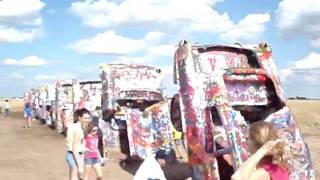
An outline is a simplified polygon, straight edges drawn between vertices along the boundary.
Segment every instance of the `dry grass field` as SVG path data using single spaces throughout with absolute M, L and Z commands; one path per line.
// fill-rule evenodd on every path
M 316 172 L 317 177 L 320 177 L 320 100 L 290 100 L 288 103 L 290 108 L 293 113 L 295 118 L 297 121 L 298 125 L 304 136 L 304 138 L 307 142 L 311 153 L 312 162 L 313 162 L 314 169 Z
M 303 133 L 304 137 L 307 142 L 309 146 L 314 167 L 317 177 L 320 177 L 320 112 L 320 101 L 310 100 L 289 100 L 288 103 L 300 128 Z M 48 148 L 56 149 L 55 153 L 59 154 L 59 162 L 55 162 L 54 157 L 56 156 L 47 154 L 48 158 L 47 160 L 52 161 L 52 166 L 57 167 L 64 167 L 58 171 L 59 168 L 53 169 L 58 172 L 54 173 L 51 169 L 44 168 L 44 173 L 46 169 L 51 173 L 52 176 L 66 177 L 66 165 L 63 159 L 62 159 L 64 151 L 63 147 L 64 142 L 64 138 L 49 129 L 41 128 L 42 130 L 38 129 L 34 129 L 39 133 L 43 134 L 42 136 L 46 137 L 48 142 L 49 142 L 48 136 L 53 140 L 50 140 L 50 145 L 44 145 L 38 147 L 39 151 L 43 146 L 48 146 Z M 119 163 L 115 161 L 113 162 L 109 162 L 105 170 L 105 176 L 108 179 L 112 177 L 118 179 L 120 174 L 121 178 L 119 179 L 129 179 L 133 176 L 119 167 Z M 11 109 L 11 119 L 17 119 L 19 124 L 21 123 L 21 127 L 23 122 L 19 120 L 22 119 L 23 100 L 19 99 L 10 99 Z M 45 177 L 46 175 L 40 172 L 36 168 L 37 177 Z M 30 168 L 24 169 L 30 171 L 29 174 L 32 173 L 31 167 L 27 166 Z M 0 104 L 2 108 L 3 99 L 0 99 Z M 19 130 L 13 130 L 18 132 L 23 131 L 18 129 Z M 10 147 L 13 148 L 14 147 L 11 143 Z M 39 137 L 36 141 L 40 142 Z M 23 158 L 21 153 L 20 160 Z M 49 135 L 43 135 L 47 132 Z M 9 162 L 13 161 L 8 159 L 8 163 Z M 1 147 L 3 145 L 0 140 Z M 2 166 L 3 167 L 0 163 L 0 170 Z M 34 168 L 39 167 L 37 166 L 33 166 Z M 40 144 L 44 143 L 42 140 Z M 41 163 L 37 161 L 40 165 Z M 2 161 L 0 157 L 0 161 Z M 118 172 L 115 174 L 113 173 Z

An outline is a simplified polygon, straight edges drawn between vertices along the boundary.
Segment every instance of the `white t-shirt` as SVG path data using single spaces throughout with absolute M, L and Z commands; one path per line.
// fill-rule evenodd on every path
M 4 102 L 4 108 L 6 109 L 10 109 L 10 103 L 8 102 Z
M 146 180 L 151 179 L 166 180 L 164 173 L 160 165 L 156 160 L 154 156 L 149 153 L 148 153 L 147 157 L 142 164 L 141 164 L 134 177 L 133 180 Z
M 84 135 L 80 122 L 76 122 L 78 123 L 73 123 L 68 126 L 67 134 L 66 136 L 66 140 L 67 150 L 72 151 L 73 139 L 74 136 L 77 131 L 80 135 L 80 142 L 81 142 L 78 146 L 78 150 L 80 151 L 84 151 L 84 145 L 82 143 L 84 136 Z

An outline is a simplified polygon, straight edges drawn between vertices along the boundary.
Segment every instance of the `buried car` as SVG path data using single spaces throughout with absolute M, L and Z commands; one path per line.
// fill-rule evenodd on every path
M 69 123 L 72 122 L 73 118 L 73 111 L 74 107 L 73 98 L 73 88 L 72 84 L 73 83 L 60 81 L 56 83 L 56 95 L 55 97 L 56 101 L 56 106 L 55 110 L 54 117 L 56 120 L 56 128 L 59 134 L 60 133 L 66 133 L 67 128 Z
M 288 145 L 290 152 L 296 155 L 288 162 L 290 165 L 290 179 L 309 179 L 314 178 L 314 172 L 312 168 L 308 148 L 287 105 L 273 59 L 270 47 L 264 43 L 259 44 L 257 48 L 251 48 L 239 46 L 213 45 L 193 45 L 186 41 L 181 41 L 178 48 L 175 53 L 174 62 L 174 81 L 179 84 L 180 103 L 182 118 L 182 125 L 188 150 L 188 157 L 189 163 L 193 165 L 193 176 L 197 179 L 230 179 L 231 176 L 249 156 L 247 138 L 249 125 L 256 121 L 264 121 L 271 122 L 275 125 L 280 136 Z
M 101 81 L 87 81 L 79 82 L 75 79 L 71 81 L 73 83 L 59 82 L 56 83 L 56 86 L 55 107 L 56 105 L 54 119 L 57 119 L 57 124 L 58 128 L 57 129 L 59 133 L 65 133 L 68 126 L 73 120 L 74 110 L 84 108 L 88 109 L 92 113 L 96 107 L 101 106 Z
M 101 66 L 102 98 L 102 103 L 103 117 L 106 121 L 110 122 L 111 128 L 110 134 L 108 142 L 110 146 L 117 147 L 120 145 L 121 152 L 125 154 L 129 157 L 133 156 L 143 158 L 145 158 L 147 154 L 147 149 L 150 148 L 155 151 L 161 149 L 172 149 L 173 143 L 172 145 L 173 140 L 169 114 L 168 104 L 163 98 L 161 84 L 163 79 L 161 70 L 154 67 L 139 65 L 115 64 L 106 64 Z

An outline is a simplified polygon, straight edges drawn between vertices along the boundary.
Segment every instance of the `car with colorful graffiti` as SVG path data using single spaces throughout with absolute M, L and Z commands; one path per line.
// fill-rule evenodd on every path
M 102 97 L 102 103 L 103 117 L 111 126 L 110 138 L 107 142 L 112 144 L 109 146 L 120 147 L 121 152 L 125 154 L 129 157 L 135 156 L 133 157 L 145 158 L 147 154 L 147 149 L 152 149 L 154 152 L 160 149 L 171 150 L 173 145 L 172 128 L 170 120 L 169 109 L 168 104 L 165 99 L 161 85 L 162 84 L 163 76 L 161 69 L 153 67 L 141 65 L 115 64 L 105 64 L 101 66 Z
M 290 153 L 297 155 L 289 160 L 291 179 L 309 179 L 314 178 L 314 172 L 312 168 L 308 147 L 303 138 L 295 120 L 287 105 L 272 55 L 271 48 L 264 42 L 255 47 L 250 47 L 238 45 L 194 45 L 184 40 L 179 44 L 174 57 L 174 81 L 179 85 L 179 102 L 182 118 L 181 122 L 188 151 L 188 161 L 193 167 L 193 176 L 197 179 L 218 179 L 229 178 L 249 156 L 247 136 L 250 124 L 257 121 L 271 122 L 275 125 L 280 136 L 288 145 Z
M 37 88 L 33 88 L 30 90 L 25 92 L 24 95 L 24 101 L 30 105 L 33 110 L 33 115 L 35 119 L 39 120 L 42 124 L 46 124 L 50 127 L 55 128 L 55 120 L 54 120 L 52 115 L 55 102 L 55 89 L 54 85 L 47 84 L 43 84 L 45 85 L 42 85 Z
M 65 133 L 68 126 L 73 120 L 74 110 L 78 109 L 85 108 L 92 112 L 94 111 L 96 107 L 101 106 L 101 81 L 83 81 L 79 82 L 78 80 L 74 79 L 69 82 L 57 82 L 56 85 L 55 107 L 56 105 L 54 119 L 57 119 L 57 129 L 59 133 Z
M 73 111 L 74 107 L 73 98 L 73 89 L 72 82 L 70 81 L 60 81 L 56 83 L 56 97 L 55 95 L 56 102 L 55 100 L 56 106 L 54 115 L 54 119 L 56 119 L 56 128 L 59 134 L 60 133 L 66 133 L 67 128 L 69 123 L 73 120 Z
M 97 106 L 101 107 L 101 87 L 102 89 L 101 81 L 83 81 L 79 82 L 79 83 L 75 81 L 73 84 L 74 94 L 74 99 L 75 109 L 78 109 L 85 108 L 89 110 L 91 112 L 95 111 L 95 109 Z

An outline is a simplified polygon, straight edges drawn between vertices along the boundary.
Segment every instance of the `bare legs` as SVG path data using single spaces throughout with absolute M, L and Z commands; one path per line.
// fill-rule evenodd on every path
M 78 180 L 78 170 L 76 169 L 69 169 L 69 180 Z
M 31 128 L 32 124 L 32 120 L 31 117 L 26 117 L 25 120 L 25 124 L 26 122 L 25 127 Z
M 84 180 L 89 180 L 90 172 L 92 168 L 95 172 L 97 179 L 98 180 L 102 180 L 102 169 L 100 164 L 97 164 L 93 165 L 85 165 L 84 176 Z
M 102 178 L 102 169 L 100 164 L 96 164 L 93 166 L 93 170 L 94 169 L 97 176 L 97 180 L 101 180 Z

